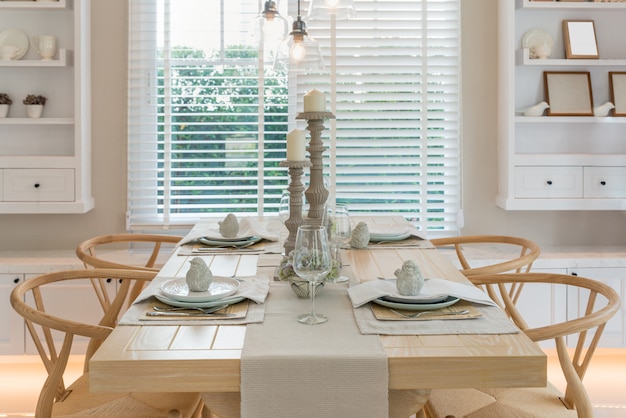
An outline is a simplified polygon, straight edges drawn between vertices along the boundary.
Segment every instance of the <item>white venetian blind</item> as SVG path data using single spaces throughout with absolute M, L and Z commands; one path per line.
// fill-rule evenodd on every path
M 202 216 L 222 216 L 229 212 L 254 214 L 276 212 L 280 195 L 288 180 L 286 170 L 277 166 L 285 156 L 285 134 L 296 125 L 295 115 L 302 110 L 302 96 L 313 87 L 326 93 L 337 119 L 323 135 L 329 149 L 324 156 L 331 193 L 355 213 L 402 214 L 424 230 L 455 231 L 460 202 L 459 138 L 460 0 L 355 0 L 356 18 L 349 20 L 309 20 L 307 32 L 321 43 L 326 63 L 326 71 L 281 73 L 263 66 L 257 57 L 257 50 L 246 42 L 250 22 L 258 11 L 257 0 L 130 0 L 129 91 L 129 224 L 134 228 L 192 222 Z M 290 0 L 291 18 L 296 16 L 296 1 Z M 302 15 L 305 19 L 309 1 L 301 1 Z

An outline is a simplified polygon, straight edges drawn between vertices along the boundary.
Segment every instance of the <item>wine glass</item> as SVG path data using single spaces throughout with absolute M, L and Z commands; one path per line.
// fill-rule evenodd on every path
M 298 276 L 308 281 L 310 286 L 311 308 L 310 312 L 302 315 L 298 316 L 298 321 L 302 323 L 311 325 L 324 323 L 328 321 L 327 316 L 315 312 L 315 288 L 317 283 L 327 276 L 331 269 L 332 263 L 326 230 L 323 226 L 303 225 L 298 228 L 295 245 L 293 252 L 293 269 Z
M 326 204 L 324 210 L 322 217 L 322 225 L 326 228 L 329 240 L 331 244 L 331 251 L 333 260 L 335 260 L 340 270 L 342 265 L 341 261 L 340 252 L 341 246 L 345 244 L 351 237 L 351 226 L 348 209 L 346 205 L 338 204 Z M 348 277 L 340 276 L 332 280 L 338 283 L 348 281 Z
M 282 195 L 280 200 L 278 213 L 279 219 L 283 224 L 289 219 L 290 215 L 290 195 L 289 191 L 283 191 Z

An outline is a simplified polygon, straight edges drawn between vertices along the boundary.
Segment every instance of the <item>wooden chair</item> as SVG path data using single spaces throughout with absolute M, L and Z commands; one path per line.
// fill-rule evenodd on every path
M 480 275 L 513 272 L 518 273 L 529 272 L 533 263 L 540 255 L 540 247 L 532 241 L 521 237 L 490 235 L 473 235 L 436 239 L 430 240 L 436 247 L 441 249 L 449 247 L 454 248 L 456 255 L 461 266 L 460 270 L 471 282 L 473 276 Z M 467 258 L 467 252 L 472 252 L 472 248 L 475 251 L 488 251 L 490 255 L 498 249 L 510 255 L 510 260 L 483 266 L 471 265 Z M 523 282 L 509 287 L 511 297 L 515 303 L 519 298 L 524 286 Z
M 173 247 L 184 237 L 178 236 L 155 234 L 114 234 L 93 237 L 82 242 L 76 247 L 76 254 L 87 268 L 123 269 L 142 270 L 157 273 L 161 267 L 158 263 L 160 253 L 166 245 Z M 105 309 L 110 303 L 107 293 L 100 285 L 101 283 L 94 281 L 93 285 L 100 302 Z M 129 293 L 128 300 L 131 302 L 140 294 L 145 282 L 137 281 Z
M 517 273 L 530 271 L 532 264 L 540 255 L 540 247 L 532 241 L 521 237 L 490 235 L 474 235 L 470 236 L 462 236 L 436 239 L 432 239 L 431 243 L 438 248 L 451 247 L 455 249 L 456 255 L 461 266 L 460 271 L 467 277 L 478 275 L 503 273 L 508 272 L 515 272 Z M 508 250 L 512 253 L 511 260 L 484 266 L 472 266 L 468 260 L 466 254 L 467 249 L 476 248 L 479 252 L 481 248 L 487 248 L 489 252 L 497 248 Z
M 476 276 L 472 276 L 472 280 L 477 284 L 486 286 L 491 297 L 502 305 L 516 325 L 535 342 L 554 340 L 559 360 L 567 385 L 564 396 L 550 383 L 544 388 L 455 389 L 433 390 L 425 408 L 426 415 L 431 418 L 448 417 L 460 418 L 465 417 L 547 417 L 551 418 L 568 417 L 593 418 L 592 405 L 582 382 L 607 321 L 617 313 L 620 307 L 620 298 L 614 290 L 601 282 L 581 277 L 567 275 L 543 273 L 519 273 Z M 518 283 L 525 283 L 527 287 L 536 284 L 549 284 L 555 286 L 566 286 L 570 289 L 574 288 L 581 299 L 578 311 L 579 316 L 560 323 L 548 324 L 533 328 L 529 328 L 510 296 L 508 287 Z M 572 348 L 571 355 L 568 351 L 568 342 Z
M 105 393 L 89 391 L 89 359 L 117 324 L 119 313 L 133 284 L 153 280 L 154 272 L 118 269 L 89 269 L 49 273 L 26 280 L 13 289 L 10 299 L 13 308 L 23 317 L 48 374 L 37 403 L 35 416 L 40 418 L 57 417 L 108 417 L 120 416 L 149 418 L 164 417 L 200 417 L 205 413 L 199 393 Z M 115 279 L 117 291 L 97 323 L 87 323 L 84 319 L 87 313 L 78 310 L 70 319 L 50 310 L 50 301 L 46 296 L 72 285 L 88 284 L 88 280 L 105 281 Z M 63 378 L 72 348 L 81 336 L 88 339 L 83 374 L 67 388 Z
M 157 263 L 159 255 L 165 245 L 175 246 L 183 237 L 178 236 L 155 234 L 113 234 L 111 235 L 98 236 L 86 240 L 79 244 L 76 249 L 76 255 L 84 264 L 86 268 L 114 268 L 140 270 L 158 272 L 160 267 Z M 124 263 L 120 262 L 119 253 L 111 253 L 115 249 L 119 250 L 121 248 L 132 251 L 132 257 L 124 259 L 129 262 Z M 111 257 L 106 257 L 107 253 L 117 255 L 119 258 Z M 145 260 L 142 265 L 137 263 L 137 259 Z

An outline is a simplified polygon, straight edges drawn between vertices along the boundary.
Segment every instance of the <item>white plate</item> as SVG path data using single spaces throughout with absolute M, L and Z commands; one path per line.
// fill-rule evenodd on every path
M 429 304 L 425 304 L 421 303 L 417 304 L 402 303 L 398 303 L 387 301 L 380 299 L 376 299 L 372 301 L 375 303 L 387 307 L 395 309 L 413 311 L 419 311 L 434 310 L 444 308 L 452 305 L 458 302 L 461 299 L 451 296 L 450 296 L 441 302 Z
M 536 46 L 541 45 L 545 43 L 552 47 L 554 42 L 550 34 L 541 29 L 535 28 L 527 31 L 524 35 L 522 39 L 522 47 L 532 50 Z
M 239 247 L 248 246 L 260 241 L 263 238 L 256 236 L 249 237 L 238 238 L 226 239 L 228 238 L 220 239 L 213 239 L 205 237 L 200 238 L 198 241 L 206 245 L 217 247 Z
M 218 306 L 226 304 L 231 305 L 240 302 L 245 299 L 243 296 L 236 296 L 228 297 L 214 301 L 206 302 L 188 302 L 178 301 L 159 294 L 155 294 L 155 297 L 160 301 L 171 306 L 179 307 L 184 308 L 209 308 Z
M 446 295 L 440 294 L 438 295 L 419 295 L 415 296 L 393 295 L 389 295 L 381 297 L 384 301 L 407 304 L 428 304 L 439 303 L 445 301 L 450 296 Z
M 208 302 L 221 299 L 234 294 L 238 289 L 240 282 L 231 278 L 214 276 L 207 292 L 200 292 L 190 291 L 185 278 L 174 279 L 164 282 L 161 286 L 161 291 L 166 297 L 183 302 Z
M 17 52 L 13 55 L 12 59 L 17 60 L 21 59 L 25 55 L 29 48 L 29 39 L 26 33 L 22 30 L 13 28 L 3 30 L 0 34 L 0 45 L 7 46 L 13 46 L 17 48 Z

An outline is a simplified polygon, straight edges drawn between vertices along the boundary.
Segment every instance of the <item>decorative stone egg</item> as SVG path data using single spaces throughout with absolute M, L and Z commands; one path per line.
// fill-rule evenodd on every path
M 354 248 L 367 248 L 370 239 L 370 235 L 368 227 L 365 222 L 359 222 L 353 230 L 351 234 L 351 238 L 349 242 L 349 245 Z
M 403 264 L 401 268 L 396 270 L 393 274 L 397 277 L 396 286 L 398 291 L 401 295 L 410 296 L 415 296 L 419 294 L 424 284 L 424 278 L 419 268 L 415 262 L 411 260 L 407 260 Z
M 232 238 L 236 237 L 239 231 L 239 224 L 237 219 L 234 214 L 230 213 L 225 218 L 223 221 L 218 222 L 219 226 L 219 230 L 223 237 L 228 238 Z
M 198 257 L 195 257 L 190 260 L 191 267 L 186 274 L 186 282 L 190 291 L 203 292 L 208 290 L 212 281 L 213 276 L 211 271 L 202 258 Z

